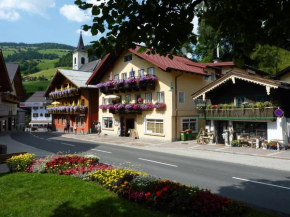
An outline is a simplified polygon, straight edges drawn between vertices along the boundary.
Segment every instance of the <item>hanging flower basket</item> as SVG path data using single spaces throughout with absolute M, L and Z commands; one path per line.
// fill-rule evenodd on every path
M 166 104 L 164 103 L 156 103 L 155 105 L 154 103 L 154 108 L 159 109 L 166 108 Z

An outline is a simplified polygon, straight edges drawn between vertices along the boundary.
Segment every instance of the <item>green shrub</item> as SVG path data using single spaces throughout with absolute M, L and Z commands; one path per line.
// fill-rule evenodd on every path
M 239 141 L 237 140 L 233 140 L 231 143 L 232 148 L 233 147 L 235 147 L 239 146 Z
M 264 109 L 264 107 L 265 107 L 263 102 L 256 102 L 256 107 L 260 109 Z
M 25 171 L 28 166 L 34 161 L 35 157 L 35 155 L 34 154 L 26 153 L 27 154 L 23 154 L 15 156 L 14 156 L 8 159 L 6 162 L 10 170 L 14 172 L 19 171 Z

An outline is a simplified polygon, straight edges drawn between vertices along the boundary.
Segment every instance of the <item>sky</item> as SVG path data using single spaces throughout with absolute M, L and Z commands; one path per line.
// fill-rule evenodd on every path
M 92 25 L 92 18 L 89 10 L 84 11 L 80 9 L 74 4 L 74 0 L 0 0 L 0 25 L 1 29 L 0 38 L 0 42 L 14 42 L 18 43 L 22 42 L 27 43 L 35 43 L 52 42 L 70 45 L 76 47 L 78 42 L 79 35 L 81 30 L 81 26 L 85 24 Z M 84 44 L 89 44 L 91 41 L 98 40 L 102 35 L 93 36 L 88 32 L 82 32 L 83 36 Z M 86 0 L 92 2 L 96 0 Z M 197 19 L 192 22 L 197 23 Z

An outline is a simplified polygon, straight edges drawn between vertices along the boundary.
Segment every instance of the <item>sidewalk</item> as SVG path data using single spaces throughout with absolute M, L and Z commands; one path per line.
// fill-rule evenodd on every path
M 62 134 L 62 137 L 76 139 L 83 141 L 92 142 L 103 144 L 127 147 L 159 152 L 203 159 L 233 163 L 266 168 L 286 171 L 290 171 L 290 167 L 286 166 L 290 164 L 290 151 L 286 150 L 274 151 L 243 147 L 230 147 L 214 145 L 197 145 L 196 140 L 172 142 L 144 139 L 136 139 L 128 137 L 122 137 L 110 135 L 98 137 L 96 134 L 79 135 L 69 134 Z

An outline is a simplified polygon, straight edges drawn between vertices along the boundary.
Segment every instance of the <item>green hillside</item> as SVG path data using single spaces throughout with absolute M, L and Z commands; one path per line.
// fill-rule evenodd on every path
M 23 85 L 26 92 L 26 94 L 31 95 L 29 94 L 36 92 L 34 91 L 42 90 L 46 90 L 50 81 L 31 81 L 27 82 L 23 82 Z
M 52 68 L 51 69 L 45 70 L 35 73 L 29 75 L 29 76 L 33 76 L 38 77 L 43 76 L 48 79 L 50 79 L 56 72 L 58 68 Z M 71 67 L 59 67 L 59 68 L 66 69 L 71 69 Z

